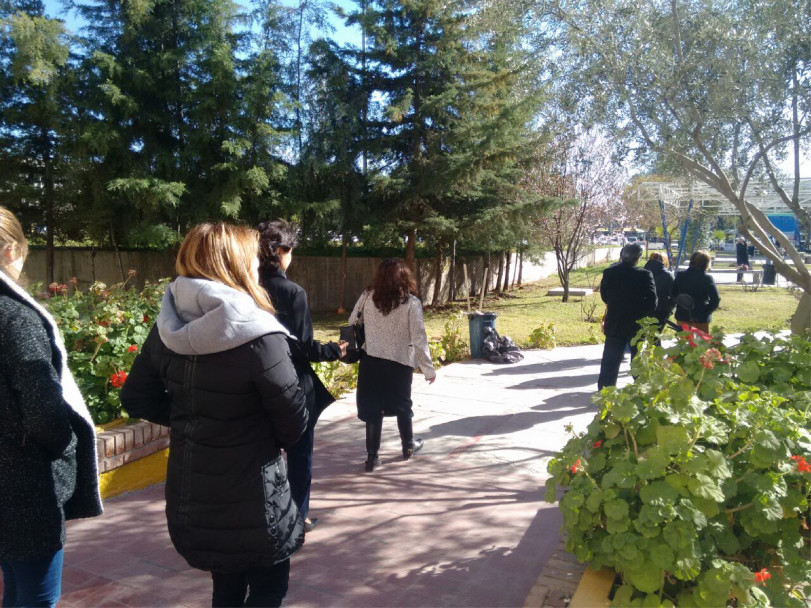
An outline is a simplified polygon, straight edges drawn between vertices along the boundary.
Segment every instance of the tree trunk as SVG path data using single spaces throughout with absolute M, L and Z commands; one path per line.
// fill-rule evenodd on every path
M 509 249 L 505 253 L 506 258 L 505 269 L 505 276 L 503 288 L 503 292 L 508 292 L 510 288 L 510 276 L 512 253 Z
M 113 225 L 111 220 L 109 227 L 111 242 L 116 256 L 116 260 L 118 264 L 122 282 L 126 280 L 126 276 L 124 272 L 123 263 L 121 256 L 121 254 L 116 242 Z
M 440 299 L 442 284 L 442 271 L 443 253 L 441 245 L 437 245 L 437 252 L 435 264 L 435 286 L 432 301 L 432 306 L 436 307 L 440 303 Z
M 519 257 L 518 274 L 517 285 L 520 287 L 522 284 L 523 259 L 523 247 L 519 252 Z
M 46 281 L 49 284 L 54 282 L 54 267 L 55 263 L 54 254 L 54 190 L 52 166 L 51 151 L 51 142 L 47 132 L 43 129 L 42 136 L 44 169 L 43 176 L 43 200 L 45 211 L 46 235 Z
M 342 239 L 341 260 L 340 277 L 339 306 L 336 313 L 343 314 L 346 312 L 346 285 L 347 263 L 348 234 L 345 227 L 344 229 Z
M 562 302 L 568 302 L 569 294 L 569 274 L 566 270 L 561 278 L 561 281 L 563 289 L 563 293 Z
M 793 334 L 800 335 L 804 335 L 811 327 L 811 294 L 806 291 L 801 297 L 797 308 L 791 319 L 790 327 Z
M 451 257 L 449 275 L 449 299 L 448 301 L 452 303 L 456 298 L 456 239 L 452 241 Z
M 504 267 L 504 256 L 503 252 L 499 252 L 498 257 L 499 262 L 498 266 L 498 270 L 496 286 L 494 291 L 497 293 L 501 293 L 503 290 L 502 284 Z
M 486 294 L 489 278 L 490 262 L 490 254 L 488 253 L 485 259 L 485 262 L 483 274 L 483 280 L 482 285 L 480 291 L 479 306 L 479 310 L 483 310 L 483 304 L 484 298 Z
M 406 252 L 405 263 L 416 277 L 415 251 L 417 234 L 417 229 L 413 228 L 407 235 L 406 248 Z

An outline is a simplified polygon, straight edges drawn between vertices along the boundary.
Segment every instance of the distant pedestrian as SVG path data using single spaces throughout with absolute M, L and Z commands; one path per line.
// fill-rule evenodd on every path
M 98 516 L 102 511 L 98 480 L 95 427 L 76 383 L 68 367 L 64 343 L 54 318 L 17 283 L 29 249 L 20 224 L 10 211 L 0 206 L 0 562 L 3 578 L 2 606 L 55 606 L 60 596 L 64 545 L 66 539 L 65 520 Z
M 746 241 L 744 237 L 740 236 L 736 240 L 736 265 L 738 270 L 737 277 L 737 282 L 743 282 L 743 272 L 749 269 L 750 265 L 748 249 Z
M 305 522 L 305 528 L 308 532 L 317 524 L 317 518 L 309 519 L 309 507 L 313 460 L 314 430 L 318 419 L 323 410 L 335 400 L 311 367 L 311 362 L 334 361 L 346 354 L 346 342 L 334 342 L 322 343 L 314 339 L 312 322 L 306 293 L 303 288 L 288 278 L 285 272 L 292 262 L 293 250 L 297 243 L 295 230 L 284 219 L 259 223 L 260 243 L 260 284 L 267 292 L 275 308 L 278 320 L 290 333 L 292 337 L 288 342 L 300 385 L 305 394 L 309 417 L 307 430 L 295 444 L 287 449 L 288 474 L 292 496 Z
M 671 294 L 674 277 L 671 271 L 668 270 L 666 259 L 663 255 L 657 252 L 651 252 L 644 268 L 652 273 L 655 285 L 657 298 L 657 304 L 654 316 L 658 319 L 660 332 L 663 330 L 667 320 L 672 313 L 675 306 L 670 294 Z
M 193 227 L 182 243 L 176 261 L 177 278 L 166 289 L 158 318 L 135 361 L 121 393 L 121 402 L 131 417 L 141 418 L 170 427 L 170 449 L 166 483 L 166 511 L 169 534 L 176 549 L 192 567 L 211 572 L 213 584 L 212 606 L 280 606 L 288 588 L 290 557 L 304 542 L 304 523 L 292 499 L 281 449 L 295 445 L 308 426 L 304 392 L 300 389 L 287 342 L 288 332 L 275 317 L 270 299 L 258 283 L 259 233 L 246 227 L 207 223 Z
M 713 279 L 707 272 L 710 266 L 710 256 L 706 251 L 698 250 L 691 255 L 688 269 L 682 271 L 677 274 L 674 281 L 672 295 L 674 299 L 681 294 L 687 294 L 693 298 L 693 307 L 691 311 L 680 306 L 676 307 L 675 317 L 677 321 L 689 324 L 709 334 L 709 325 L 713 313 L 718 307 L 720 303 L 720 296 L 716 285 Z
M 409 269 L 401 260 L 387 259 L 381 263 L 370 287 L 361 294 L 349 318 L 349 325 L 353 324 L 361 311 L 365 329 L 365 354 L 360 360 L 356 398 L 359 419 L 366 423 L 366 440 L 367 458 L 365 470 L 371 473 L 379 463 L 383 416 L 396 416 L 401 440 L 403 457 L 407 460 L 423 446 L 423 441 L 413 437 L 411 389 L 414 368 L 418 366 L 427 381 L 433 384 L 436 375 L 431 359 L 423 319 L 422 303 L 416 296 L 416 284 Z
M 644 317 L 652 315 L 657 308 L 657 298 L 654 278 L 650 271 L 636 266 L 643 252 L 642 247 L 635 242 L 623 247 L 620 254 L 620 263 L 611 266 L 604 271 L 600 286 L 600 296 L 606 304 L 604 323 L 605 342 L 598 381 L 598 391 L 607 386 L 615 386 L 626 347 L 630 347 L 632 359 L 636 354 L 637 348 L 629 343 L 639 330 L 638 321 Z

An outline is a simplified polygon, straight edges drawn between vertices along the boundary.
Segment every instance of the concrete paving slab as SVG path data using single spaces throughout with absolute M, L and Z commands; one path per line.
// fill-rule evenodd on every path
M 565 426 L 584 431 L 597 410 L 591 403 L 602 349 L 601 345 L 525 352 L 525 360 L 512 366 L 473 360 L 445 366 L 432 386 L 414 377 L 415 434 L 427 440 L 424 449 L 407 462 L 402 460 L 395 419 L 385 420 L 381 456 L 383 467 L 371 474 L 364 473 L 364 425 L 356 417 L 353 393 L 327 408 L 316 430 L 311 515 L 320 521 L 292 561 L 290 591 L 285 605 L 301 607 L 352 606 L 520 606 L 562 601 L 584 567 L 568 561 L 564 575 L 538 580 L 551 556 L 561 550 L 560 515 L 556 506 L 543 502 L 546 463 L 569 439 Z M 172 548 L 166 529 L 162 484 L 106 501 L 106 513 L 98 519 L 69 522 L 62 606 L 199 606 L 210 604 L 210 575 L 190 569 Z M 627 383 L 627 358 L 619 382 Z

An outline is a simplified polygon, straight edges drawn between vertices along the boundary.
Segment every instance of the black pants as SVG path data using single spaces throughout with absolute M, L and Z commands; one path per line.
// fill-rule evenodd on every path
M 606 336 L 599 377 L 598 378 L 598 391 L 607 386 L 615 386 L 617 381 L 620 366 L 624 357 L 624 353 L 626 346 L 630 346 L 631 351 L 631 358 L 635 357 L 637 353 L 637 347 L 630 345 L 630 338 L 611 336 Z
M 224 573 L 212 572 L 213 590 L 212 604 L 213 608 L 240 607 L 269 607 L 276 608 L 280 607 L 288 589 L 290 563 L 289 559 L 268 568 L 258 568 L 238 573 Z
M 383 421 L 383 416 L 380 416 L 377 420 L 366 423 L 366 446 L 368 454 L 377 455 L 379 451 L 381 440 L 381 433 Z M 398 414 L 397 418 L 398 428 L 402 444 L 404 448 L 412 446 L 413 442 L 413 427 L 412 416 L 409 412 L 405 414 Z
M 303 519 L 308 518 L 313 466 L 314 428 L 308 428 L 298 441 L 287 450 L 288 477 L 293 500 L 296 504 Z

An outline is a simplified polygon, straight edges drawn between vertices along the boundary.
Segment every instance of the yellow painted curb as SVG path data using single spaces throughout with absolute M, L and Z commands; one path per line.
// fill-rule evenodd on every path
M 581 579 L 569 605 L 569 608 L 602 608 L 609 607 L 611 603 L 609 596 L 613 583 L 616 577 L 616 572 L 607 568 L 603 568 L 598 571 L 594 571 L 589 565 L 584 573 Z
M 110 422 L 95 426 L 97 432 L 102 432 L 122 425 L 130 421 L 128 418 L 119 418 Z
M 102 499 L 112 498 L 126 492 L 137 490 L 164 481 L 166 477 L 166 473 L 169 449 L 165 448 L 148 456 L 139 459 L 112 470 L 99 474 L 99 480 L 100 490 Z

